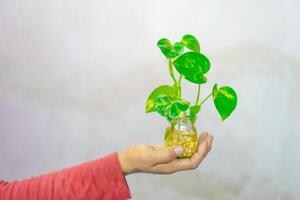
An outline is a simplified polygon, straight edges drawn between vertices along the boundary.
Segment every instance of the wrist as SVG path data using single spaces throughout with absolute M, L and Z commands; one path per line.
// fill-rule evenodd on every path
M 121 166 L 121 168 L 123 175 L 127 175 L 132 173 L 136 170 L 135 169 L 131 162 L 130 163 L 130 158 L 127 151 L 123 151 L 116 153 L 118 154 L 118 158 Z

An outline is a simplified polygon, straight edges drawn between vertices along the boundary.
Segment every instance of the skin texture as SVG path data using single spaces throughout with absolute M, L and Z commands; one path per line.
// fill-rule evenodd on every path
M 209 152 L 211 148 L 213 140 L 213 136 L 206 132 L 203 132 L 199 137 L 199 143 L 198 150 L 191 158 L 179 159 L 175 158 L 182 153 L 182 147 L 180 146 L 173 147 L 167 148 L 160 144 L 151 145 L 143 144 L 135 145 L 131 147 L 124 151 L 118 152 L 118 155 L 123 173 L 125 175 L 138 172 L 143 172 L 157 174 L 170 174 L 179 171 L 192 169 L 196 169 Z

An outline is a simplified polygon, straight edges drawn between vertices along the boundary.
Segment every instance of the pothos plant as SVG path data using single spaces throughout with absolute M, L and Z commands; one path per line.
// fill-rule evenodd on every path
M 215 83 L 210 93 L 200 101 L 200 94 L 201 86 L 207 82 L 207 78 L 206 75 L 210 69 L 210 61 L 203 53 L 200 48 L 200 45 L 197 39 L 193 35 L 187 34 L 182 37 L 181 41 L 172 44 L 167 38 L 163 38 L 158 41 L 157 45 L 167 60 L 169 73 L 173 83 L 172 85 L 163 85 L 156 88 L 152 91 L 147 100 L 146 107 L 146 113 L 152 112 L 156 112 L 171 122 L 180 117 L 184 116 L 189 119 L 191 126 L 196 122 L 197 116 L 203 105 L 211 96 L 215 106 L 220 116 L 222 121 L 228 118 L 236 107 L 237 103 L 237 96 L 235 90 L 228 86 L 219 87 Z M 189 101 L 183 98 L 181 94 L 181 83 L 183 79 L 193 84 L 197 84 L 197 93 L 195 102 L 193 104 Z M 169 144 L 174 145 L 179 144 L 175 142 Z M 175 74 L 175 69 L 178 73 L 177 78 Z M 172 140 L 176 140 L 176 138 L 172 136 Z M 167 136 L 165 136 L 165 141 L 166 143 Z

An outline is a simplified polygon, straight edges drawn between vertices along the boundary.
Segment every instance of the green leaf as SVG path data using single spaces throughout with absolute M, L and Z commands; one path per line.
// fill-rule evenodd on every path
M 154 99 L 154 110 L 160 114 L 161 115 L 165 117 L 168 116 L 170 104 L 172 103 L 172 99 L 168 96 L 163 94 L 158 96 Z
M 192 123 L 196 123 L 195 122 L 197 118 L 197 113 L 201 110 L 201 106 L 199 105 L 193 105 L 195 106 L 191 106 L 190 109 L 190 119 Z
M 174 58 L 181 54 L 183 51 L 184 47 L 182 43 L 180 42 L 178 42 L 173 45 L 171 43 L 168 39 L 164 38 L 158 41 L 157 45 L 161 50 L 162 53 L 168 58 Z
M 192 35 L 187 34 L 183 36 L 182 41 L 182 42 L 184 45 L 185 46 L 189 49 L 193 51 L 200 52 L 200 45 L 197 39 Z
M 204 74 L 208 72 L 210 68 L 210 63 L 207 57 L 202 54 L 198 52 L 188 52 L 179 56 L 173 63 L 176 69 L 180 74 L 184 76 L 184 78 L 191 82 L 195 83 L 200 84 L 206 83 L 207 79 L 204 75 Z
M 180 113 L 186 111 L 189 107 L 190 103 L 188 101 L 182 100 L 176 100 L 172 102 L 169 107 L 168 116 L 167 114 L 167 119 L 171 121 L 172 120 L 177 117 Z
M 184 47 L 183 43 L 179 42 L 175 42 L 177 43 L 174 43 L 173 48 L 175 52 L 179 55 L 182 53 L 183 53 Z
M 184 100 L 174 100 L 168 96 L 166 95 L 158 95 L 154 100 L 154 110 L 162 116 L 166 117 L 170 121 L 177 117 L 180 113 L 186 111 L 188 108 L 190 104 L 188 101 Z
M 229 117 L 236 107 L 237 103 L 237 95 L 236 93 L 231 87 L 225 86 L 218 88 L 216 83 L 213 88 L 213 89 L 212 93 L 215 106 L 221 117 L 223 121 Z
M 175 91 L 174 87 L 167 85 L 162 85 L 153 90 L 149 96 L 146 103 L 146 108 L 145 112 L 147 113 L 155 111 L 154 108 L 154 100 L 157 96 L 162 95 L 166 95 L 170 97 L 170 98 L 174 98 L 175 96 Z

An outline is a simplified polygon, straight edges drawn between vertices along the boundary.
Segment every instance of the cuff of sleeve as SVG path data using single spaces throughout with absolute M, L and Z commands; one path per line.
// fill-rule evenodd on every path
M 109 172 L 112 177 L 114 176 L 116 183 L 116 189 L 117 189 L 120 196 L 120 199 L 131 199 L 131 196 L 129 188 L 125 177 L 122 172 L 121 165 L 118 156 L 117 152 L 115 152 L 107 156 L 107 159 L 110 160 L 111 164 L 110 167 Z

